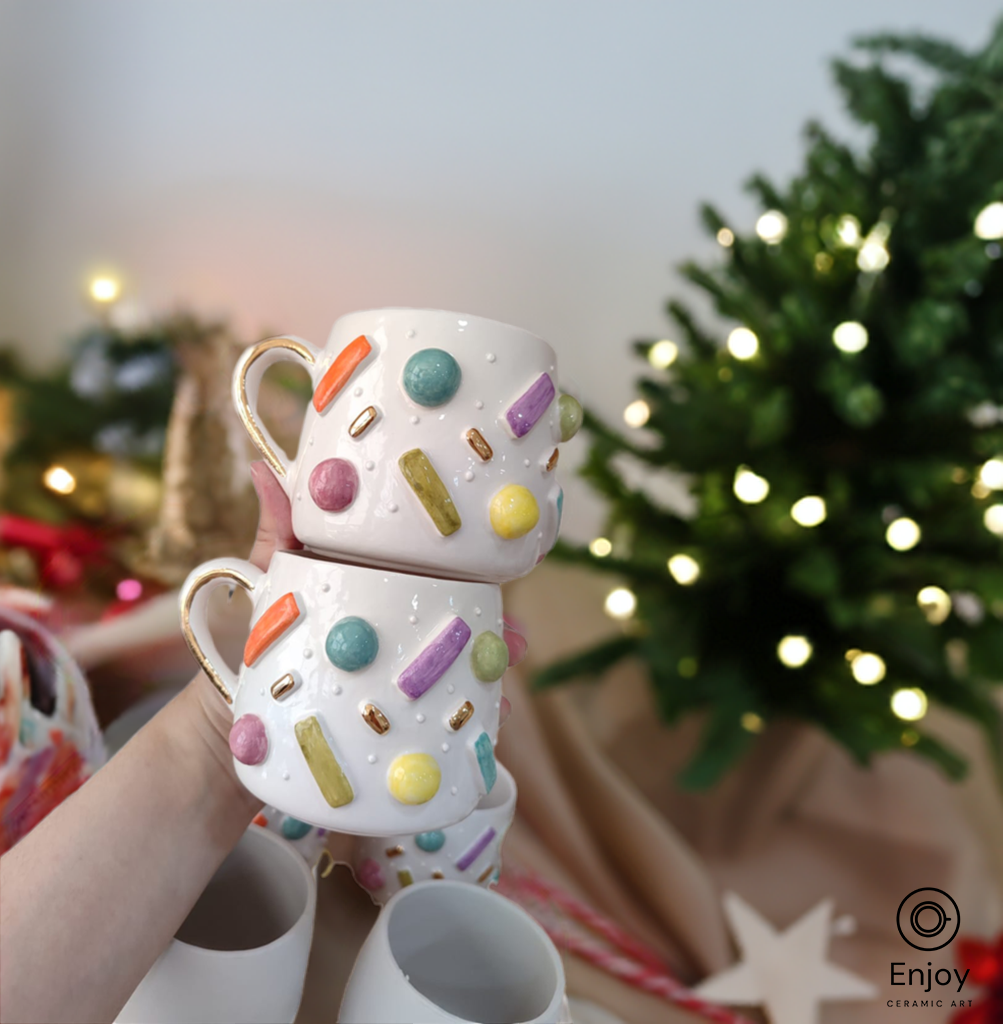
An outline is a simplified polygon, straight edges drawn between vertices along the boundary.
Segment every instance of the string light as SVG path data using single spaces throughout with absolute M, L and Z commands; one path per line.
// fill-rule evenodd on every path
M 743 728 L 747 731 L 753 733 L 760 733 L 764 727 L 764 721 L 760 715 L 750 711 L 742 714 L 740 722 Z
M 974 223 L 974 232 L 977 237 L 983 240 L 989 241 L 1003 238 L 1003 202 L 997 201 L 989 204 L 980 211 Z
M 72 473 L 64 467 L 59 465 L 53 465 L 44 472 L 43 481 L 47 488 L 62 495 L 67 495 L 73 492 L 77 485 L 76 479 Z
M 96 301 L 106 303 L 114 301 L 118 296 L 120 292 L 120 286 L 118 281 L 113 278 L 105 276 L 95 277 L 91 282 L 90 287 L 90 293 L 92 298 Z
M 669 572 L 677 583 L 684 586 L 693 584 L 699 578 L 701 569 L 698 562 L 690 556 L 685 554 L 677 554 L 668 559 L 667 566 Z
M 857 247 L 861 241 L 861 231 L 859 219 L 852 215 L 846 214 L 841 217 L 837 223 L 836 230 L 836 234 L 839 241 L 843 246 L 850 247 Z
M 1003 460 L 996 458 L 992 458 L 982 465 L 979 471 L 979 481 L 986 487 L 992 490 L 1003 490 Z
M 750 504 L 756 504 L 761 502 L 768 496 L 770 488 L 769 482 L 765 478 L 758 475 L 747 467 L 740 466 L 736 472 L 733 484 L 733 491 L 740 501 Z
M 855 680 L 862 685 L 874 685 L 881 681 L 886 676 L 886 666 L 884 660 L 877 654 L 859 651 L 850 663 L 851 671 Z
M 863 325 L 855 321 L 841 322 L 833 331 L 832 340 L 835 346 L 843 352 L 853 354 L 858 353 L 867 347 L 869 339 L 868 331 Z
M 628 405 L 625 409 L 623 415 L 624 420 L 628 426 L 635 428 L 643 427 L 649 420 L 651 411 L 649 405 L 643 399 L 638 399 Z
M 994 504 L 986 509 L 983 518 L 984 526 L 991 532 L 998 536 L 1003 536 L 1003 504 Z
M 787 217 L 780 211 L 774 210 L 768 210 L 758 218 L 755 229 L 758 236 L 768 244 L 778 244 L 785 237 L 788 227 Z
M 606 597 L 604 607 L 606 614 L 614 619 L 623 620 L 631 618 L 636 610 L 636 597 L 632 591 L 623 587 L 612 590 Z
M 900 517 L 890 523 L 885 534 L 886 542 L 896 551 L 906 551 L 912 549 L 919 542 L 921 535 L 920 526 L 913 520 L 906 517 Z
M 777 654 L 780 661 L 786 666 L 792 668 L 802 667 L 812 656 L 813 648 L 810 642 L 805 636 L 795 635 L 787 635 L 777 645 Z
M 928 700 L 924 691 L 918 688 L 902 688 L 895 691 L 891 699 L 891 707 L 894 714 L 901 719 L 908 721 L 916 721 L 924 717 L 928 708 Z
M 746 327 L 736 327 L 729 335 L 727 341 L 727 348 L 733 357 L 740 360 L 747 360 L 752 358 L 759 352 L 759 342 L 755 333 Z
M 608 556 L 612 551 L 612 544 L 610 540 L 604 537 L 597 537 L 590 542 L 589 549 L 591 554 L 598 558 L 603 558 Z
M 791 507 L 790 514 L 793 520 L 800 525 L 807 528 L 817 526 L 825 520 L 827 515 L 826 505 L 824 499 L 818 496 L 807 496 L 800 499 Z
M 948 593 L 938 586 L 926 586 L 917 593 L 917 603 L 930 624 L 939 625 L 947 619 L 952 609 L 952 601 Z
M 730 247 L 734 244 L 735 238 L 734 233 L 726 227 L 722 227 L 716 234 L 716 239 L 719 244 L 724 247 Z
M 648 359 L 651 365 L 657 369 L 665 369 L 675 362 L 678 356 L 678 346 L 670 340 L 662 340 L 655 343 L 649 350 L 648 355 Z

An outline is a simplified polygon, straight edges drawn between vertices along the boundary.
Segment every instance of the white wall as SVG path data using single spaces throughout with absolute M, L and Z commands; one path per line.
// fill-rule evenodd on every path
M 0 0 L 0 338 L 17 338 L 36 361 L 50 360 L 85 318 L 84 285 L 94 270 L 112 269 L 124 278 L 129 293 L 156 311 L 177 304 L 229 315 L 249 340 L 268 331 L 293 332 L 321 343 L 333 319 L 346 310 L 384 305 L 432 306 L 479 313 L 526 326 L 553 341 L 588 402 L 612 416 L 627 402 L 636 364 L 624 357 L 630 338 L 666 332 L 662 303 L 674 288 L 671 265 L 715 250 L 696 225 L 696 203 L 709 197 L 746 227 L 756 215 L 740 184 L 756 168 L 782 178 L 799 164 L 799 128 L 810 115 L 844 127 L 825 64 L 855 33 L 886 28 L 919 29 L 980 44 L 1000 7 L 989 0 L 805 0 L 616 2 L 424 0 L 315 3 L 304 0 Z M 590 529 L 594 513 L 569 501 L 569 524 L 574 532 Z

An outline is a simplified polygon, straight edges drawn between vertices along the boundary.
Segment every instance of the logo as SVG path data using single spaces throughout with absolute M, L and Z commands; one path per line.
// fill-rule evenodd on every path
M 960 912 L 957 904 L 949 894 L 938 888 L 920 888 L 910 893 L 902 900 L 897 913 L 897 924 L 900 935 L 914 950 L 933 951 L 944 948 L 954 939 L 960 927 Z

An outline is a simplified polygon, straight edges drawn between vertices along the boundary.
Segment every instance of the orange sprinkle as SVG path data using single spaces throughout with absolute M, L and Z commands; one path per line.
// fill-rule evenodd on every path
M 371 352 L 371 345 L 364 335 L 356 338 L 340 352 L 322 378 L 313 394 L 313 405 L 318 412 L 322 412 L 346 384 L 359 364 Z
M 271 605 L 258 620 L 251 631 L 244 649 L 244 664 L 250 668 L 269 646 L 273 643 L 298 619 L 300 612 L 295 596 L 290 591 Z
M 263 827 L 267 827 L 268 823 L 268 820 L 264 814 L 259 812 L 253 819 L 253 824 Z

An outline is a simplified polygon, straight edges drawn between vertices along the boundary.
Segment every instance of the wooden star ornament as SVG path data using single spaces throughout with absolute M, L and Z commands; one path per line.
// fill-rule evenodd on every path
M 723 907 L 742 957 L 739 963 L 704 981 L 694 990 L 703 998 L 730 1005 L 763 1006 L 772 1024 L 818 1024 L 820 1004 L 824 1001 L 874 999 L 878 994 L 875 985 L 826 960 L 834 902 L 824 900 L 784 931 L 780 933 L 752 907 L 736 894 L 728 891 L 724 896 Z

